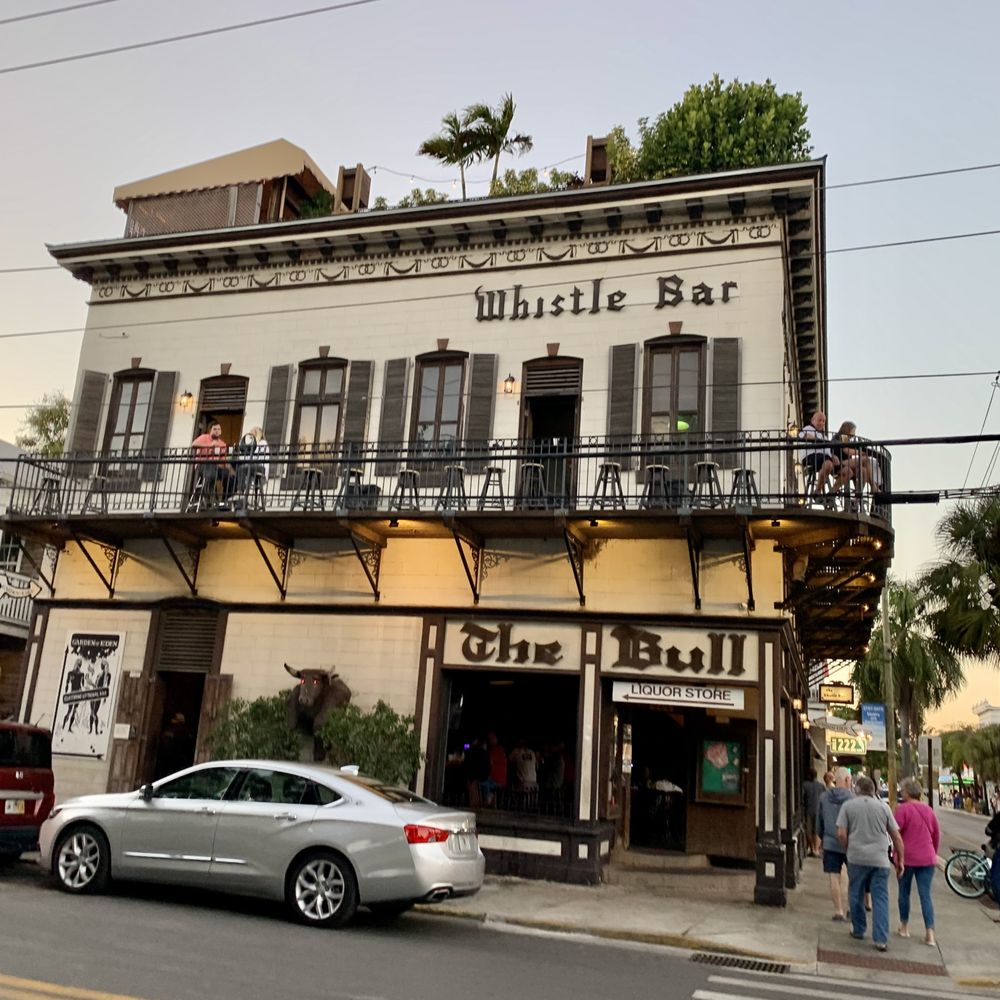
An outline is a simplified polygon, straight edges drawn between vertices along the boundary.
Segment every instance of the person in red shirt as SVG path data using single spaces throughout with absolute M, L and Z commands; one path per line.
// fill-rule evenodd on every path
M 196 466 L 203 483 L 203 494 L 207 501 L 211 502 L 218 492 L 217 484 L 221 484 L 221 500 L 227 502 L 233 490 L 234 476 L 233 468 L 228 461 L 228 446 L 222 436 L 222 429 L 219 423 L 215 422 L 210 425 L 208 432 L 199 435 L 192 443 Z
M 904 845 L 905 867 L 900 878 L 898 901 L 900 921 L 899 936 L 909 937 L 909 921 L 911 888 L 912 880 L 916 880 L 925 931 L 925 944 L 935 945 L 935 923 L 931 889 L 940 841 L 940 830 L 934 811 L 925 803 L 921 802 L 922 788 L 914 778 L 906 778 L 901 783 L 902 801 L 896 808 L 895 817 Z

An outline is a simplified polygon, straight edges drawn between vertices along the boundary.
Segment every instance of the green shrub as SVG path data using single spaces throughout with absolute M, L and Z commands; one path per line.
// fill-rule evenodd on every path
M 298 735 L 286 725 L 286 705 L 289 691 L 284 691 L 271 696 L 260 697 L 251 701 L 237 698 L 230 701 L 220 714 L 206 741 L 212 755 L 217 759 L 257 758 L 275 760 L 298 760 L 300 756 L 300 743 Z
M 350 704 L 332 713 L 318 735 L 327 751 L 330 762 L 336 766 L 356 764 L 361 773 L 391 784 L 409 785 L 419 767 L 423 757 L 414 727 L 413 717 L 400 715 L 381 699 L 369 713 L 362 712 L 357 706 Z

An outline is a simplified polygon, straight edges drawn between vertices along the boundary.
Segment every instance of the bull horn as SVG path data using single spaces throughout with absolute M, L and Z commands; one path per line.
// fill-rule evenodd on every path
M 298 679 L 301 679 L 302 675 L 300 672 L 292 668 L 286 663 L 284 663 L 284 669 L 292 676 Z

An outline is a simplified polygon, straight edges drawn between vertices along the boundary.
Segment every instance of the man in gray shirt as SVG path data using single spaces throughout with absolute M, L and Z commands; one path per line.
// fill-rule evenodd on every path
M 875 785 L 870 778 L 860 777 L 856 785 L 856 796 L 842 804 L 837 820 L 837 836 L 847 855 L 849 883 L 849 902 L 852 925 L 851 936 L 859 940 L 864 938 L 866 930 L 865 892 L 870 892 L 872 901 L 872 935 L 876 949 L 884 952 L 887 948 L 889 930 L 888 879 L 890 864 L 887 847 L 891 840 L 893 850 L 892 863 L 899 875 L 903 869 L 903 845 L 898 827 L 887 804 L 875 797 Z

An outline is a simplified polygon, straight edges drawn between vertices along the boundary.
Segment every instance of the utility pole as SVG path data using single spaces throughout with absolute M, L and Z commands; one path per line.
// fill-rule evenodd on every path
M 897 800 L 895 701 L 890 624 L 889 623 L 889 605 L 888 592 L 889 584 L 887 580 L 882 592 L 881 601 L 884 664 L 883 687 L 883 696 L 886 703 L 887 769 L 887 778 L 890 807 L 895 810 Z

